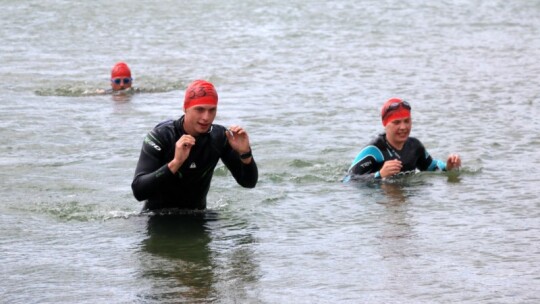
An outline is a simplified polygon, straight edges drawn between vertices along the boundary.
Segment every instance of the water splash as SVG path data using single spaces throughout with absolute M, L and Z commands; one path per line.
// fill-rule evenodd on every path
M 140 211 L 128 210 L 106 210 L 102 204 L 94 203 L 84 203 L 73 200 L 72 201 L 62 202 L 42 202 L 30 205 L 26 208 L 14 208 L 33 213 L 50 216 L 59 220 L 68 222 L 71 221 L 83 222 L 100 221 L 104 221 L 114 219 L 127 219 L 134 217 L 141 216 Z
M 110 95 L 114 93 L 110 89 L 106 89 L 86 86 L 87 85 L 75 85 L 73 86 L 65 86 L 59 87 L 41 88 L 34 91 L 35 94 L 39 96 L 52 96 L 75 97 L 84 97 L 93 96 Z M 144 84 L 139 87 L 134 87 L 124 91 L 125 94 L 131 94 L 164 93 L 177 90 L 181 90 L 185 88 L 185 84 L 181 82 L 170 83 L 150 84 Z

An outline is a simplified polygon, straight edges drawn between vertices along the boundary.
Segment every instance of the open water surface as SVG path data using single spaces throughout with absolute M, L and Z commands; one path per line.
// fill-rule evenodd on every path
M 18 1 L 2 0 L 0 8 L 0 303 L 540 303 L 540 114 L 538 110 L 540 70 L 540 1 L 447 1 L 215 1 Z M 261 177 L 255 190 L 241 189 L 221 164 L 217 167 L 209 197 L 208 211 L 201 214 L 139 215 L 142 205 L 133 198 L 130 186 L 144 134 L 162 120 L 180 117 L 185 84 L 200 78 L 214 81 L 221 99 L 216 124 L 240 124 L 248 130 Z M 345 184 L 341 181 L 350 163 L 363 146 L 382 129 L 378 113 L 383 102 L 393 96 L 407 99 L 413 106 L 413 136 L 420 138 L 434 157 L 445 158 L 451 151 L 461 154 L 464 166 L 459 174 L 423 173 L 392 183 Z M 130 65 L 138 92 L 129 98 L 91 93 L 108 87 L 110 68 L 121 59 Z

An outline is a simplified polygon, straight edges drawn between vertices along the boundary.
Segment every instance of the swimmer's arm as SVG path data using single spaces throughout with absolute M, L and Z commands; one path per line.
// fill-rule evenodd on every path
M 237 152 L 232 149 L 229 144 L 227 144 L 224 152 L 221 157 L 222 162 L 224 163 L 231 173 L 239 185 L 246 188 L 254 188 L 258 181 L 258 169 L 253 156 L 250 158 L 250 162 L 246 164 L 239 156 Z
M 430 162 L 426 170 L 427 171 L 435 171 L 439 170 L 444 171 L 449 171 L 453 170 L 458 169 L 461 167 L 461 160 L 458 154 L 450 154 L 448 157 L 446 162 L 443 161 L 438 159 L 433 159 L 427 154 L 430 157 L 426 160 Z
M 380 168 L 382 163 L 384 163 L 384 157 L 382 153 L 376 146 L 370 145 L 363 149 L 357 156 L 352 163 L 348 171 L 348 175 L 368 175 L 376 179 L 381 179 L 380 171 L 376 168 Z
M 133 193 L 136 199 L 140 201 L 147 199 L 156 194 L 159 190 L 163 182 L 175 176 L 169 169 L 167 164 L 161 161 L 160 150 L 156 149 L 157 146 L 161 149 L 154 141 L 149 141 L 150 133 L 145 139 L 137 165 L 133 181 L 131 185 Z

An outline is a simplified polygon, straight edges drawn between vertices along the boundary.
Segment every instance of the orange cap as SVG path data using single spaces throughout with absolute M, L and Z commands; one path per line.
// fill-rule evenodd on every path
M 401 99 L 397 98 L 391 98 L 382 106 L 381 111 L 381 118 L 384 127 L 390 122 L 394 120 L 409 117 L 411 116 L 410 111 L 410 106 Z M 398 104 L 396 109 L 387 110 L 394 104 Z
M 211 83 L 204 80 L 195 80 L 188 86 L 185 93 L 184 104 L 184 109 L 187 109 L 193 106 L 202 104 L 217 105 L 218 101 L 218 96 L 214 86 Z
M 111 78 L 123 77 L 127 77 L 131 78 L 131 72 L 128 66 L 125 62 L 117 62 L 112 69 L 111 74 Z

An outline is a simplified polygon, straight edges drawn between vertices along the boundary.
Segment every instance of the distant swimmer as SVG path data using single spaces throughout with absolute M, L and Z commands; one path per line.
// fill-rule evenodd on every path
M 113 67 L 111 71 L 111 80 L 110 78 L 111 89 L 104 90 L 104 89 L 97 90 L 95 94 L 109 94 L 132 93 L 133 91 L 132 84 L 133 80 L 130 69 L 125 62 L 117 62 Z
M 144 86 L 144 81 L 136 86 L 134 86 L 134 80 L 129 66 L 124 62 L 117 62 L 113 67 L 111 71 L 109 80 L 110 84 L 110 88 L 102 89 L 104 88 L 70 89 L 67 96 L 84 96 L 107 95 L 112 95 L 112 98 L 116 101 L 129 101 L 135 94 L 148 93 L 161 93 L 179 90 L 185 88 L 185 83 L 169 77 L 161 78 L 163 79 L 157 78 L 153 81 L 159 82 L 159 85 Z M 47 91 L 42 92 L 36 92 L 41 95 L 50 95 Z M 60 94 L 65 94 L 62 90 Z
M 217 113 L 218 96 L 213 84 L 203 80 L 196 80 L 190 84 L 186 90 L 183 105 L 184 115 L 176 120 L 170 120 L 160 123 L 144 137 L 140 155 L 131 186 L 135 198 L 140 201 L 146 200 L 143 210 L 172 209 L 179 209 L 202 210 L 206 208 L 206 197 L 209 190 L 215 167 L 220 159 L 240 186 L 247 188 L 254 188 L 258 180 L 258 169 L 252 154 L 248 133 L 242 127 L 235 125 L 226 128 L 213 122 Z
M 409 136 L 412 128 L 411 107 L 408 102 L 397 98 L 391 98 L 383 106 L 381 110 L 381 117 L 385 132 L 379 135 L 373 140 L 356 156 L 349 169 L 345 181 L 352 179 L 362 178 L 381 179 L 410 174 L 416 172 L 416 170 L 425 171 L 434 171 L 438 170 L 447 171 L 458 169 L 461 165 L 461 160 L 458 154 L 450 154 L 447 159 L 446 163 L 440 160 L 433 159 L 419 140 Z
M 116 63 L 111 72 L 111 86 L 113 91 L 117 91 L 129 89 L 132 87 L 132 81 L 131 72 L 128 66 L 124 61 Z

